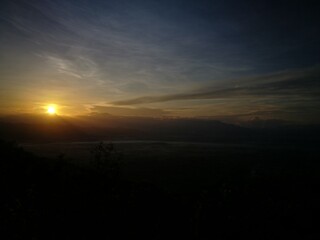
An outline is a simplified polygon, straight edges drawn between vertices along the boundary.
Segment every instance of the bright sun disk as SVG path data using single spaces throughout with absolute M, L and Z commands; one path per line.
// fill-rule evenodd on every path
M 53 106 L 48 106 L 47 111 L 47 113 L 52 115 L 56 113 L 55 107 Z

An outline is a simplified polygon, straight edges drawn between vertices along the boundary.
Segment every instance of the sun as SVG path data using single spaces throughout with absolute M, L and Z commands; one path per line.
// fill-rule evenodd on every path
M 47 113 L 51 115 L 56 114 L 56 110 L 54 106 L 50 105 L 52 106 L 48 106 L 47 109 Z

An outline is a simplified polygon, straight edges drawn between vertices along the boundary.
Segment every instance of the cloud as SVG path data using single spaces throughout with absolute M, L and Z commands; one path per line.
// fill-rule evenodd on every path
M 54 66 L 59 73 L 66 74 L 77 78 L 84 79 L 92 78 L 97 76 L 98 74 L 98 70 L 96 66 L 95 62 L 88 58 L 83 56 L 77 56 L 77 58 L 73 59 L 61 58 L 63 57 L 47 54 L 43 54 L 43 56 L 49 63 L 50 64 Z
M 96 113 L 105 113 L 117 116 L 129 116 L 150 117 L 160 117 L 167 116 L 171 114 L 170 111 L 161 109 L 151 108 L 138 108 L 118 107 L 108 106 L 94 105 L 89 108 L 91 112 Z
M 253 97 L 257 98 L 264 97 L 279 97 L 294 96 L 317 97 L 320 93 L 320 82 L 318 78 L 320 75 L 320 69 L 317 65 L 317 67 L 299 70 L 293 70 L 254 77 L 234 80 L 230 82 L 233 86 L 229 87 L 208 87 L 205 89 L 183 93 L 155 96 L 147 96 L 112 102 L 113 105 L 132 105 L 165 102 L 184 100 L 190 100 L 236 98 L 242 98 Z

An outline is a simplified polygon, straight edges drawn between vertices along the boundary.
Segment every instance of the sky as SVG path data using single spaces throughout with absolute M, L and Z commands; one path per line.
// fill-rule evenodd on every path
M 163 0 L 159 1 L 145 0 L 137 1 L 111 0 L 107 1 L 97 0 L 1 0 L 0 17 L 0 114 L 42 113 L 48 105 L 55 104 L 58 113 L 62 115 L 86 115 L 103 113 L 124 116 L 205 118 L 232 120 L 260 118 L 265 119 L 281 119 L 290 121 L 320 123 L 320 8 L 316 1 L 281 1 L 227 0 L 222 1 L 195 0 Z

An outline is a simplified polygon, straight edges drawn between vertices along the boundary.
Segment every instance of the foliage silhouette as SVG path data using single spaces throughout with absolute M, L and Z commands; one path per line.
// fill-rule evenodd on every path
M 115 178 L 119 177 L 121 160 L 122 156 L 120 152 L 116 151 L 115 147 L 113 143 L 109 143 L 107 144 L 103 142 L 99 142 L 98 144 L 94 146 L 91 150 L 91 154 L 92 154 L 94 158 L 93 160 L 93 164 L 97 170 L 101 172 L 110 178 Z
M 251 155 L 235 153 L 222 155 L 216 154 L 216 160 L 205 168 L 212 168 L 212 176 L 211 183 L 204 187 L 195 182 L 189 189 L 182 191 L 176 187 L 169 192 L 150 182 L 139 182 L 124 178 L 118 174 L 124 163 L 119 163 L 119 155 L 112 144 L 100 143 L 93 151 L 96 157 L 92 168 L 73 164 L 62 158 L 57 160 L 38 157 L 22 149 L 18 144 L 0 141 L 1 163 L 1 186 L 2 195 L 0 208 L 1 212 L 0 216 L 3 239 L 121 239 L 125 238 L 156 239 L 172 238 L 193 239 L 233 239 L 241 237 L 248 239 L 281 239 L 285 238 L 316 239 L 320 237 L 316 220 L 319 215 L 319 180 L 315 170 L 310 167 L 318 169 L 314 155 L 309 156 L 295 152 L 282 155 L 277 149 L 271 153 L 260 151 Z M 285 171 L 273 173 L 269 168 L 264 168 L 262 172 L 256 171 L 255 175 L 250 175 L 249 165 L 257 166 L 257 157 L 261 166 L 276 163 L 286 166 Z M 168 175 L 162 175 L 164 180 Z M 240 159 L 233 159 L 236 155 Z

